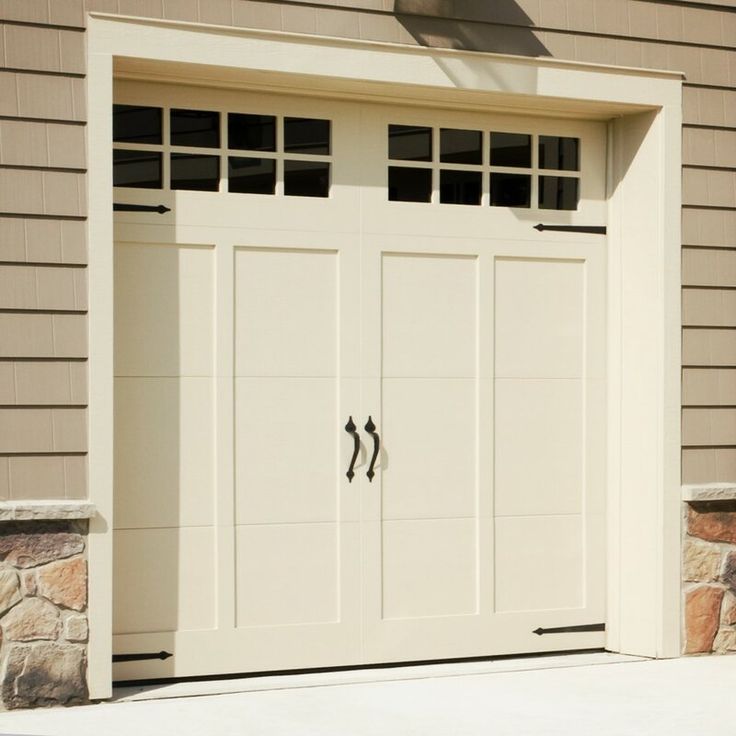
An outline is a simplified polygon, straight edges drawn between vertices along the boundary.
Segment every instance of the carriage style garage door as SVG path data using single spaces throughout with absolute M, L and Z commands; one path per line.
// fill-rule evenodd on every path
M 602 631 L 537 634 L 535 630 L 604 622 L 605 500 L 605 236 L 533 229 L 535 224 L 605 225 L 605 130 L 601 122 L 517 116 L 120 82 L 117 87 L 113 149 L 116 204 L 165 206 L 171 211 L 117 211 L 115 222 L 115 489 L 114 648 L 117 655 L 143 655 L 116 664 L 115 679 L 185 676 L 602 647 Z

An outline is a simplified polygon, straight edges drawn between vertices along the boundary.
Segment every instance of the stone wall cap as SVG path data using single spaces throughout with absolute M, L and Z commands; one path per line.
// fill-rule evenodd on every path
M 682 497 L 683 501 L 688 502 L 718 501 L 736 500 L 736 484 L 732 483 L 711 483 L 707 484 L 682 485 Z
M 65 500 L 39 500 L 31 501 L 26 500 L 22 501 L 0 501 L 0 521 L 33 520 L 87 519 L 92 518 L 96 513 L 95 505 L 87 501 Z

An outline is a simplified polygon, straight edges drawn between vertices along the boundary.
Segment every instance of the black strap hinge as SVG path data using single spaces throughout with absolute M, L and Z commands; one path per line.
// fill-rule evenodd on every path
M 113 654 L 112 659 L 113 663 L 148 660 L 166 660 L 174 655 L 163 650 L 159 652 L 127 654 Z
M 588 632 L 605 631 L 605 623 L 597 623 L 595 624 L 587 624 L 559 627 L 545 628 L 539 627 L 532 632 L 539 635 L 558 633 L 575 633 Z
M 547 225 L 540 223 L 533 227 L 540 232 L 545 231 L 575 232 L 579 233 L 600 234 L 606 234 L 607 231 L 606 226 L 586 226 L 564 225 Z
M 113 211 L 142 212 L 153 212 L 161 214 L 171 211 L 171 209 L 162 204 L 158 205 L 147 205 L 123 203 L 113 203 Z

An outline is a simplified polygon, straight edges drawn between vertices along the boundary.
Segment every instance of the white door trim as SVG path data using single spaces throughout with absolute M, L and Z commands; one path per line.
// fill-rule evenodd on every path
M 607 649 L 646 656 L 677 656 L 680 651 L 680 500 L 680 183 L 681 77 L 680 73 L 618 68 L 534 58 L 395 45 L 90 14 L 88 26 L 89 271 L 90 441 L 89 468 L 90 499 L 100 511 L 92 522 L 89 544 L 90 605 L 89 686 L 92 699 L 111 695 L 112 614 L 113 308 L 111 120 L 113 73 L 210 85 L 268 88 L 310 94 L 447 106 L 610 119 L 608 313 L 608 584 Z

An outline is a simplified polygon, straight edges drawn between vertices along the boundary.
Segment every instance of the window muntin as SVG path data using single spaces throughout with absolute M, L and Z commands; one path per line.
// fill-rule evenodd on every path
M 330 196 L 332 158 L 332 122 L 328 119 L 257 113 L 115 104 L 113 111 L 113 182 L 116 187 L 217 192 L 278 196 L 299 196 L 325 198 Z
M 529 209 L 577 210 L 580 196 L 580 138 L 503 130 L 479 130 L 390 123 L 388 127 L 388 200 L 394 201 L 520 208 Z

